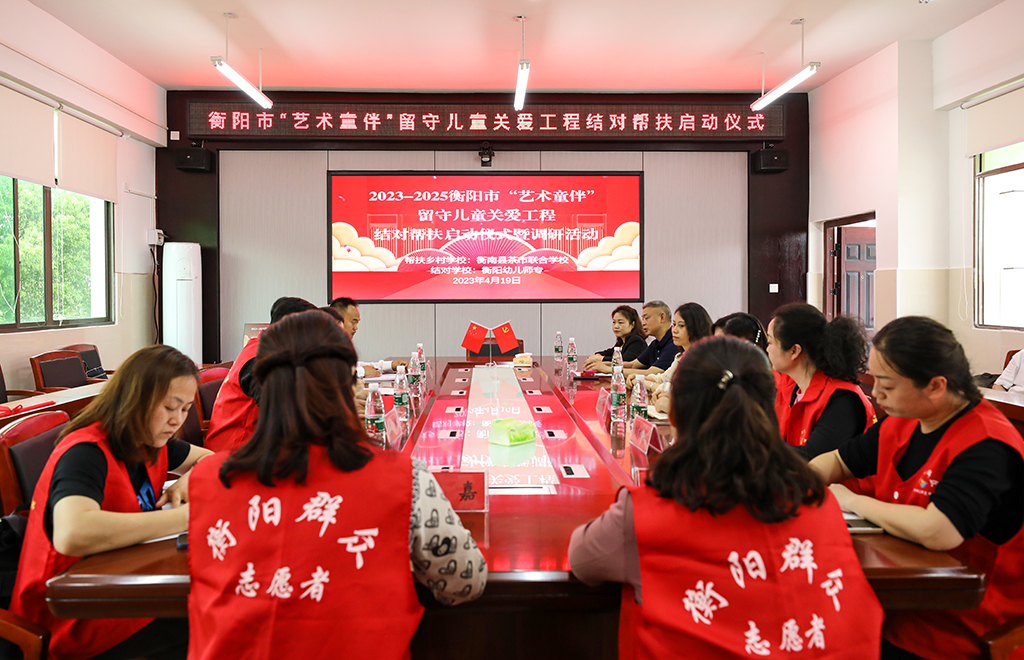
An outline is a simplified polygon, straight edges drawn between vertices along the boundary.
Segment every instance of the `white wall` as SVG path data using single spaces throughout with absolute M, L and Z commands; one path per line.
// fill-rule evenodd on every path
M 96 343 L 106 368 L 115 368 L 132 352 L 154 341 L 152 278 L 152 268 L 145 238 L 146 230 L 155 227 L 154 199 L 124 192 L 125 187 L 152 196 L 155 191 L 155 145 L 166 145 L 166 114 L 165 91 L 26 0 L 0 0 L 0 76 L 16 81 L 51 98 L 81 110 L 135 137 L 118 138 L 117 159 L 117 198 L 115 206 L 114 255 L 115 323 L 107 326 L 0 334 L 0 361 L 9 389 L 32 389 L 34 385 L 27 357 L 73 343 Z M 0 121 L 4 121 L 4 108 L 0 106 Z
M 972 160 L 964 156 L 965 133 L 963 113 L 956 104 L 1024 75 L 1024 43 L 1018 32 L 1024 21 L 1024 0 L 1008 0 L 929 43 L 899 41 L 810 93 L 811 195 L 809 226 L 809 302 L 820 304 L 822 263 L 820 223 L 828 219 L 874 210 L 878 219 L 877 323 L 881 325 L 898 315 L 925 314 L 950 325 L 964 345 L 975 373 L 1000 371 L 1006 350 L 1024 347 L 1024 333 L 975 328 L 973 303 L 974 201 Z
M 282 295 L 300 295 L 319 305 L 327 303 L 326 174 L 329 170 L 465 171 L 479 169 L 479 159 L 473 151 L 220 152 L 222 358 L 231 360 L 241 347 L 241 329 L 246 322 L 266 322 L 273 300 Z M 658 152 L 499 152 L 490 171 L 644 171 L 645 298 L 660 298 L 673 307 L 692 300 L 704 304 L 713 318 L 746 308 L 747 160 L 746 152 Z M 524 303 L 510 304 L 437 303 L 413 304 L 363 304 L 355 345 L 364 359 L 403 355 L 421 341 L 428 355 L 462 355 L 460 343 L 470 320 L 492 327 L 509 320 L 528 351 L 549 354 L 556 330 L 576 338 L 582 354 L 611 345 L 610 314 L 618 300 L 589 303 L 555 304 Z

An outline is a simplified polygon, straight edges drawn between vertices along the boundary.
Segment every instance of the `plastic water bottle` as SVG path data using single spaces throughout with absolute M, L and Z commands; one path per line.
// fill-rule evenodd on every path
M 645 384 L 645 375 L 637 375 L 631 394 L 630 413 L 629 419 L 630 423 L 638 416 L 647 419 L 648 397 L 648 393 Z
M 412 416 L 418 416 L 421 407 L 422 395 L 422 376 L 417 354 L 413 352 L 410 358 L 409 365 L 409 369 L 407 378 L 410 392 L 411 408 L 410 408 Z
M 554 358 L 556 364 L 560 364 L 563 360 L 563 343 L 561 331 L 557 331 L 554 342 Z
M 383 400 L 379 390 L 378 383 L 371 383 L 365 406 L 365 424 L 367 434 L 370 436 L 372 442 L 385 449 L 388 447 L 385 425 L 385 416 Z
M 420 393 L 421 399 L 425 394 L 427 387 L 428 371 L 422 343 L 417 343 L 416 355 L 420 371 Z
M 622 367 L 613 367 L 613 373 L 611 381 L 610 408 L 611 425 L 609 430 L 611 437 L 611 448 L 613 457 L 620 458 L 625 455 L 626 394 L 625 379 L 622 372 Z
M 613 354 L 611 362 L 613 368 L 617 366 L 622 368 L 623 362 L 621 351 L 621 347 L 617 346 L 613 350 Z
M 570 337 L 566 359 L 566 365 L 567 371 L 571 373 L 577 371 L 577 351 L 574 338 Z
M 399 421 L 405 426 L 409 421 L 411 417 L 411 402 L 410 389 L 405 365 L 399 365 L 398 368 L 394 388 L 394 397 L 395 407 Z

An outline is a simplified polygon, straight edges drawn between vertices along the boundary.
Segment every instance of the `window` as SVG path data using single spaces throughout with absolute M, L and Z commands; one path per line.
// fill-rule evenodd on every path
M 111 252 L 112 204 L 103 200 L 6 177 L 0 175 L 0 331 L 11 331 L 99 324 L 112 321 Z

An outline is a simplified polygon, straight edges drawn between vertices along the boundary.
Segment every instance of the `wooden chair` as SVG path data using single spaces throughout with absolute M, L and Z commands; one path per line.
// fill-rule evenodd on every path
M 21 616 L 7 610 L 0 609 L 0 639 L 6 640 L 21 649 L 24 660 L 45 660 L 48 656 L 48 649 L 50 634 L 49 630 L 42 626 Z
M 58 436 L 71 417 L 64 411 L 48 411 L 26 416 L 0 429 L 0 501 L 4 515 L 10 515 L 31 497 L 40 476 L 53 450 Z
M 861 389 L 870 401 L 873 407 L 875 415 L 877 421 L 882 421 L 887 415 L 881 407 L 876 402 L 872 394 L 874 382 L 874 377 L 868 373 L 861 373 L 859 377 L 859 384 Z
M 1004 364 L 1004 371 L 1009 363 L 1016 353 L 1018 353 L 1020 349 L 1015 349 L 1007 352 L 1005 357 Z
M 112 370 L 105 370 L 102 365 L 97 347 L 92 344 L 75 344 L 63 347 L 59 350 L 73 351 L 79 353 L 83 361 L 87 377 L 92 378 L 97 378 L 102 380 L 107 379 L 108 375 L 115 372 Z
M 85 368 L 80 352 L 65 350 L 56 350 L 39 354 L 29 358 L 35 381 L 36 389 L 42 392 L 52 392 L 104 381 L 101 379 L 87 378 Z
M 0 367 L 0 404 L 5 404 L 9 402 L 9 397 L 14 396 L 27 397 L 42 394 L 42 392 L 31 390 L 7 389 L 2 370 Z
M 1024 644 L 1024 617 L 1017 617 L 996 628 L 982 636 L 983 648 L 983 656 L 992 660 L 1008 660 L 1012 652 Z

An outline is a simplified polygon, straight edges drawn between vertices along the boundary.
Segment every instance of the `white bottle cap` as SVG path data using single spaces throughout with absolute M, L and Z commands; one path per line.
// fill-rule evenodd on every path
M 561 336 L 561 331 L 556 331 L 556 336 Z
M 379 388 L 379 384 L 375 382 L 371 382 L 369 386 L 369 390 L 372 392 L 373 391 L 377 391 Z
M 613 373 L 621 373 L 622 371 L 622 367 L 620 366 L 614 366 L 613 369 Z
M 570 342 L 574 342 L 576 340 L 572 337 L 570 337 L 569 340 Z
M 645 375 L 641 374 L 640 374 L 638 375 L 637 376 L 637 381 L 642 383 L 645 382 Z
M 400 364 L 397 369 L 397 373 L 401 374 L 406 372 L 406 367 L 404 364 Z
M 421 349 L 423 348 L 423 344 L 421 343 L 417 343 L 417 349 Z

